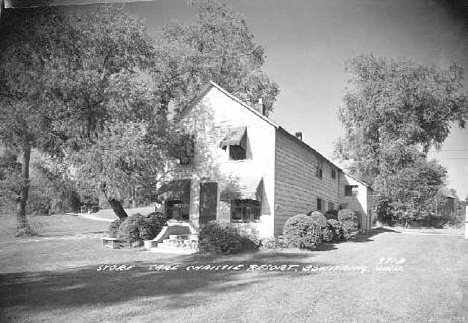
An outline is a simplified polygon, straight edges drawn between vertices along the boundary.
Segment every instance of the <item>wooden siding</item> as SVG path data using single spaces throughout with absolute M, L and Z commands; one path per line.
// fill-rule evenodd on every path
M 296 138 L 282 129 L 278 129 L 276 133 L 275 174 L 275 214 L 274 231 L 275 235 L 282 234 L 283 227 L 287 219 L 297 214 L 313 211 L 317 209 L 317 197 L 322 199 L 322 212 L 326 211 L 328 206 L 328 202 L 332 202 L 337 209 L 339 198 L 339 193 L 338 168 L 324 159 L 319 155 Z M 322 161 L 322 179 L 316 176 L 318 161 Z M 332 169 L 335 169 L 337 175 L 336 178 L 332 178 Z

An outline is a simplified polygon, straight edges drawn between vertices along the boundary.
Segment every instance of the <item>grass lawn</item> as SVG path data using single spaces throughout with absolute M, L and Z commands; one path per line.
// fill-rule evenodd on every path
M 137 249 L 102 249 L 98 232 L 106 230 L 109 223 L 69 216 L 30 218 L 42 236 L 25 239 L 2 237 L 0 243 L 0 321 L 203 321 L 214 322 L 223 321 L 272 322 L 299 321 L 443 321 L 464 322 L 468 316 L 468 271 L 467 252 L 468 242 L 459 235 L 400 233 L 384 229 L 367 236 L 360 236 L 357 241 L 325 246 L 318 251 L 304 252 L 296 250 L 266 251 L 219 257 L 198 255 L 184 256 L 154 254 Z M 390 266 L 401 269 L 395 272 L 384 272 L 376 270 L 382 257 L 405 263 Z M 291 270 L 247 271 L 250 266 L 264 264 L 294 266 Z M 239 270 L 193 270 L 195 265 L 245 265 Z M 132 265 L 132 269 L 124 271 L 97 270 L 105 264 Z M 345 270 L 324 266 L 359 266 L 367 268 L 366 272 Z M 177 270 L 157 271 L 151 265 L 172 265 Z M 5 235 L 13 230 L 4 225 L 0 234 Z M 321 270 L 303 271 L 308 266 Z M 12 224 L 2 217 L 2 223 Z

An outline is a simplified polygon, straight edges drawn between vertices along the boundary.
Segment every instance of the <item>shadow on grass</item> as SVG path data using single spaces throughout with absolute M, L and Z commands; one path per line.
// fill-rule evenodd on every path
M 182 308 L 204 304 L 218 294 L 254 288 L 253 286 L 281 277 L 299 277 L 303 275 L 316 275 L 310 272 L 305 273 L 301 272 L 303 263 L 295 261 L 285 261 L 289 258 L 285 253 L 272 258 L 271 255 L 254 256 L 244 255 L 242 261 L 226 261 L 213 259 L 210 262 L 208 257 L 201 258 L 196 256 L 183 259 L 175 270 L 155 270 L 156 264 L 144 262 L 135 262 L 127 264 L 135 267 L 127 271 L 98 271 L 98 266 L 88 266 L 69 270 L 28 272 L 5 274 L 0 274 L 0 301 L 3 307 L 11 313 L 24 310 L 31 311 L 42 311 L 61 310 L 73 307 L 111 305 L 134 301 L 155 302 L 154 306 L 161 306 L 165 308 Z M 264 265 L 268 263 L 278 266 L 285 265 L 295 265 L 298 270 L 272 271 L 248 271 L 251 265 Z M 204 266 L 208 265 L 222 267 L 244 265 L 238 270 L 208 270 L 196 269 L 196 266 Z M 174 266 L 182 258 L 176 258 L 170 263 Z M 316 263 L 313 265 L 322 266 L 328 264 Z M 296 254 L 292 259 L 298 259 Z M 267 256 L 269 261 L 264 261 Z

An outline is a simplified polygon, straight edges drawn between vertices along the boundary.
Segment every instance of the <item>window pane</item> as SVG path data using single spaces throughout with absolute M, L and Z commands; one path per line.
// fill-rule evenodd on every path
M 236 222 L 249 222 L 254 221 L 259 219 L 261 214 L 261 205 L 259 201 L 251 200 L 233 200 L 231 203 L 231 221 Z
M 230 159 L 233 160 L 242 160 L 246 159 L 246 150 L 239 145 L 231 145 L 229 148 Z

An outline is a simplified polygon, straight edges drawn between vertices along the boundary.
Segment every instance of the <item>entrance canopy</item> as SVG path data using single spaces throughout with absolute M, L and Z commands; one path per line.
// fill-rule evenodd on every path
M 236 145 L 240 146 L 245 149 L 246 149 L 246 135 L 247 129 L 244 125 L 243 127 L 239 127 L 231 129 L 224 138 L 221 142 L 220 145 L 221 148 L 226 148 L 227 146 Z
M 240 178 L 231 181 L 227 184 L 226 188 L 222 191 L 220 196 L 220 200 L 227 202 L 231 200 L 240 199 L 246 199 L 255 200 L 260 202 L 262 201 L 263 193 L 264 189 L 263 178 L 253 177 L 247 178 Z
M 163 201 L 174 200 L 179 200 L 188 203 L 190 199 L 190 179 L 185 179 L 181 180 L 177 180 L 167 183 L 163 184 L 158 191 L 157 195 L 159 199 Z

